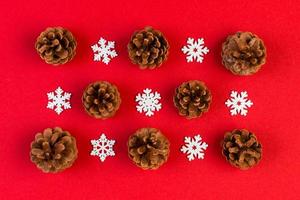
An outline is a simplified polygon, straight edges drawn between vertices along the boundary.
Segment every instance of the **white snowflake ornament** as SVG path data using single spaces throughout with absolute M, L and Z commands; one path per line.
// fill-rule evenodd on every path
M 60 88 L 62 87 L 58 87 L 54 92 L 51 92 L 47 93 L 48 98 L 48 102 L 47 107 L 48 108 L 55 111 L 59 116 L 64 110 L 72 108 L 71 107 L 70 102 L 69 102 L 71 97 L 71 93 L 65 92 Z
M 200 38 L 195 41 L 195 39 L 193 38 L 188 38 L 187 41 L 187 45 L 185 46 L 181 49 L 184 54 L 186 54 L 186 58 L 187 62 L 192 62 L 196 61 L 197 62 L 202 63 L 204 58 L 202 57 L 209 52 L 209 49 L 205 46 L 204 45 L 204 39 L 202 38 Z
M 115 156 L 115 151 L 114 153 L 113 147 L 115 143 L 115 140 L 109 140 L 107 139 L 105 134 L 102 133 L 99 139 L 97 140 L 91 140 L 91 145 L 92 143 L 93 148 L 90 154 L 90 155 L 94 156 L 98 156 L 100 158 L 101 162 L 104 162 L 106 158 L 106 157 L 111 156 Z
M 117 56 L 117 54 L 115 50 L 114 51 L 115 46 L 115 42 L 113 41 L 107 41 L 103 38 L 101 37 L 97 44 L 92 45 L 91 47 L 94 53 L 94 61 L 101 61 L 107 65 L 111 60 L 113 58 Z
M 204 159 L 204 150 L 206 150 L 208 146 L 208 144 L 202 141 L 202 139 L 200 135 L 197 135 L 192 138 L 190 137 L 185 137 L 184 140 L 185 144 L 186 145 L 182 146 L 181 151 L 182 152 L 186 154 L 189 161 L 191 161 L 195 159 L 196 158 L 200 159 Z
M 242 114 L 240 115 L 246 116 L 248 112 L 248 110 L 247 109 L 251 107 L 253 104 L 253 102 L 252 101 L 248 99 L 248 95 L 246 91 L 239 93 L 236 91 L 232 91 L 230 95 L 231 98 L 226 101 L 225 104 L 229 109 L 230 107 L 230 112 L 232 116 L 235 115 Z
M 157 92 L 152 93 L 152 89 L 147 88 L 145 89 L 144 89 L 142 94 L 140 93 L 139 92 L 135 99 L 138 105 L 136 107 L 137 111 L 140 113 L 144 112 L 146 116 L 150 117 L 155 114 L 154 113 L 155 111 L 159 111 L 162 107 L 162 105 L 159 101 L 161 98 L 160 94 Z

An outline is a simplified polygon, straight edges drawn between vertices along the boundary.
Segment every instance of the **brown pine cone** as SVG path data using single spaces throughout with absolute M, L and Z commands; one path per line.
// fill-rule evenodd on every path
M 169 148 L 170 144 L 168 140 L 158 129 L 152 128 L 143 128 L 138 130 L 134 134 L 129 137 L 128 144 L 128 154 L 130 159 L 139 167 L 143 169 L 156 169 L 158 168 L 167 161 L 169 154 Z
M 46 63 L 55 65 L 64 64 L 69 61 L 72 60 L 75 55 L 76 45 L 77 45 L 76 41 L 71 32 L 61 27 L 53 27 L 49 28 L 48 28 L 43 32 L 39 35 L 35 44 L 35 47 L 40 56 Z
M 249 32 L 238 32 L 234 35 L 229 35 L 226 40 L 222 46 L 222 62 L 224 66 L 234 74 L 239 75 L 250 75 L 256 73 L 266 61 L 266 49 L 264 44 L 262 40 L 256 35 Z
M 255 135 L 247 130 L 243 129 L 241 130 L 234 130 L 230 132 L 226 132 L 224 137 L 222 153 L 223 155 L 227 160 L 232 165 L 243 170 L 249 169 L 250 168 L 258 164 L 262 157 L 262 147 L 260 143 L 257 139 Z
M 200 81 L 196 80 L 190 80 L 192 81 L 185 82 L 181 84 L 177 89 L 176 87 L 174 98 L 173 97 L 174 104 L 177 108 L 179 112 L 180 115 L 184 116 L 189 119 L 199 117 L 203 114 L 201 113 L 207 112 L 211 103 L 212 97 L 211 93 L 204 83 Z
M 74 137 L 70 135 L 69 131 L 63 131 L 61 128 L 57 127 L 53 129 L 48 128 L 43 131 L 43 133 L 37 133 L 34 140 L 31 144 L 31 152 L 30 150 L 31 161 L 36 164 L 39 169 L 46 173 L 50 172 L 54 173 L 62 171 L 67 168 L 71 167 L 74 162 L 77 158 L 78 151 L 76 145 L 76 141 Z
M 98 81 L 88 85 L 83 94 L 82 100 L 85 109 L 88 114 L 96 118 L 106 119 L 107 118 L 114 116 L 117 110 L 119 109 L 121 101 L 120 94 L 116 86 L 108 82 L 104 81 Z
M 152 69 L 160 66 L 167 59 L 169 51 L 169 46 L 168 42 L 164 36 L 159 30 L 155 30 L 151 27 L 146 27 L 142 30 L 138 31 L 134 33 L 128 45 L 128 50 L 129 56 L 132 62 L 139 65 L 142 70 L 147 68 Z

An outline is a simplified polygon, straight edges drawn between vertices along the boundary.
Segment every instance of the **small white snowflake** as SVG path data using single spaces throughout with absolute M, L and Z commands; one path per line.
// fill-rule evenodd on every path
M 159 101 L 161 98 L 160 94 L 157 92 L 153 93 L 152 90 L 153 89 L 146 88 L 145 90 L 144 88 L 142 95 L 140 92 L 136 97 L 136 99 L 135 99 L 138 104 L 136 107 L 137 111 L 140 113 L 144 112 L 146 116 L 150 117 L 150 116 L 154 115 L 154 111 L 158 111 L 161 109 L 162 105 Z
M 203 57 L 205 53 L 206 55 L 209 51 L 209 49 L 208 48 L 204 46 L 204 39 L 202 38 L 197 39 L 197 41 L 196 42 L 194 38 L 188 38 L 187 41 L 187 45 L 182 48 L 182 52 L 187 55 L 186 56 L 187 62 L 191 62 L 195 61 L 201 63 L 202 63 L 204 58 Z
M 64 110 L 65 109 L 70 109 L 71 107 L 70 102 L 69 102 L 71 97 L 71 93 L 65 92 L 60 88 L 62 87 L 58 87 L 55 91 L 56 92 L 51 92 L 47 93 L 48 98 L 48 102 L 47 107 L 48 108 L 55 111 L 58 115 L 62 113 Z
M 185 137 L 184 141 L 186 145 L 182 146 L 181 151 L 182 152 L 186 154 L 189 161 L 191 161 L 195 159 L 196 158 L 200 159 L 204 159 L 204 150 L 206 150 L 208 146 L 208 144 L 202 141 L 202 139 L 200 135 L 197 135 L 192 138 L 190 137 Z
M 106 158 L 106 157 L 111 156 L 115 156 L 115 153 L 113 149 L 114 143 L 115 145 L 115 140 L 109 140 L 107 139 L 105 134 L 102 133 L 99 139 L 97 140 L 91 140 L 91 143 L 93 147 L 93 149 L 90 154 L 90 155 L 94 156 L 98 156 L 100 158 L 101 162 L 104 162 Z
M 246 91 L 239 93 L 236 91 L 232 91 L 230 95 L 231 98 L 229 99 L 225 102 L 226 106 L 230 108 L 230 112 L 232 116 L 235 115 L 240 114 L 244 116 L 246 116 L 248 112 L 248 110 L 247 109 L 251 107 L 253 105 L 252 101 L 247 98 L 248 96 L 247 92 Z
M 103 38 L 101 37 L 97 44 L 92 45 L 91 47 L 94 53 L 94 61 L 101 61 L 107 65 L 111 60 L 113 58 L 117 56 L 117 54 L 115 50 L 114 51 L 115 46 L 115 42 L 113 41 L 107 41 Z M 101 59 L 102 57 L 102 61 Z

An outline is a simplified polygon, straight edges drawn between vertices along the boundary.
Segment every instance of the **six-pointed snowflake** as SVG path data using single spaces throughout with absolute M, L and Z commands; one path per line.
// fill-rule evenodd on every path
M 194 38 L 188 38 L 187 41 L 187 45 L 182 48 L 182 52 L 187 55 L 186 56 L 187 62 L 191 62 L 195 61 L 201 63 L 202 63 L 204 58 L 203 57 L 205 53 L 206 55 L 209 51 L 209 49 L 208 48 L 204 46 L 204 39 L 202 38 L 197 39 L 197 41 L 196 42 Z
M 185 137 L 184 141 L 186 145 L 182 146 L 181 151 L 186 154 L 189 161 L 191 161 L 195 159 L 196 158 L 200 159 L 204 159 L 204 150 L 206 150 L 208 146 L 208 144 L 202 141 L 202 139 L 200 135 L 197 135 L 192 138 L 190 137 Z
M 153 93 L 152 90 L 152 89 L 145 88 L 147 89 L 144 89 L 142 95 L 140 92 L 136 97 L 136 101 L 138 104 L 136 107 L 138 112 L 142 113 L 143 111 L 145 114 L 145 115 L 150 117 L 150 116 L 154 115 L 154 111 L 158 111 L 161 109 L 162 105 L 159 101 L 161 98 L 160 94 L 157 92 Z
M 247 109 L 251 107 L 253 105 L 252 101 L 247 98 L 248 96 L 247 92 L 246 91 L 239 93 L 236 91 L 232 91 L 230 95 L 231 98 L 229 99 L 225 102 L 226 106 L 230 108 L 230 111 L 231 115 L 235 115 L 240 114 L 244 116 L 246 116 L 248 112 L 248 110 Z
M 103 38 L 101 37 L 97 44 L 91 46 L 92 49 L 94 53 L 94 61 L 101 61 L 107 65 L 111 60 L 113 58 L 117 56 L 117 54 L 115 50 L 114 51 L 115 46 L 115 42 L 113 41 L 107 41 Z
M 54 110 L 58 115 L 62 113 L 64 109 L 70 109 L 71 107 L 70 102 L 69 102 L 71 97 L 71 93 L 65 92 L 59 87 L 54 91 L 56 92 L 51 92 L 47 93 L 48 99 L 47 109 L 48 108 Z
M 115 153 L 113 149 L 114 143 L 115 145 L 115 140 L 109 140 L 107 139 L 105 134 L 102 133 L 99 139 L 97 140 L 91 140 L 91 143 L 93 147 L 93 149 L 90 154 L 90 155 L 94 156 L 98 156 L 100 158 L 101 162 L 104 162 L 106 158 L 106 157 L 111 156 L 115 156 Z

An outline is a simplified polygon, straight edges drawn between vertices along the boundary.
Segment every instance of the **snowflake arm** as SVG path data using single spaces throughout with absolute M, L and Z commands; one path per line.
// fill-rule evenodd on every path
M 115 143 L 115 140 L 108 140 L 105 134 L 102 133 L 99 139 L 97 140 L 91 140 L 91 145 L 92 143 L 93 148 L 90 154 L 90 155 L 94 156 L 98 156 L 99 157 L 101 162 L 104 162 L 106 158 L 106 157 L 111 156 L 115 156 L 115 151 L 114 153 L 113 147 Z
M 48 101 L 47 108 L 53 110 L 59 115 L 60 115 L 64 110 L 72 108 L 71 107 L 70 101 L 69 103 L 71 97 L 71 93 L 65 92 L 60 88 L 62 87 L 58 87 L 54 92 L 51 92 L 47 93 Z
M 94 61 L 101 61 L 107 65 L 108 65 L 112 58 L 113 58 L 117 56 L 117 52 L 114 50 L 115 46 L 115 42 L 113 41 L 106 41 L 105 39 L 101 37 L 97 44 L 92 45 L 91 48 L 94 53 Z
M 182 51 L 185 55 L 186 53 L 186 58 L 187 62 L 192 62 L 196 61 L 197 62 L 202 63 L 204 58 L 203 56 L 209 52 L 209 49 L 205 46 L 204 45 L 204 39 L 202 38 L 197 39 L 197 41 L 196 42 L 194 38 L 188 38 L 187 41 L 187 45 L 182 48 Z
M 197 135 L 192 138 L 190 137 L 185 137 L 184 140 L 185 145 L 183 147 L 182 145 L 181 152 L 182 152 L 186 154 L 189 161 L 191 161 L 195 159 L 196 158 L 200 159 L 204 159 L 204 150 L 206 150 L 208 146 L 208 144 L 202 141 L 202 139 L 200 135 Z
M 160 94 L 157 92 L 152 93 L 152 89 L 146 88 L 145 90 L 144 88 L 142 95 L 140 92 L 136 97 L 136 99 L 135 99 L 137 103 L 136 108 L 139 113 L 143 113 L 144 112 L 146 116 L 150 117 L 153 116 L 155 111 L 159 111 L 162 107 L 162 105 L 159 101 L 161 98 Z
M 253 104 L 253 102 L 252 101 L 248 99 L 248 93 L 245 91 L 239 93 L 236 91 L 232 91 L 230 95 L 230 97 L 225 103 L 225 104 L 229 109 L 230 107 L 230 112 L 232 116 L 235 115 L 241 114 L 242 116 L 246 116 L 248 112 L 248 108 L 250 108 Z

